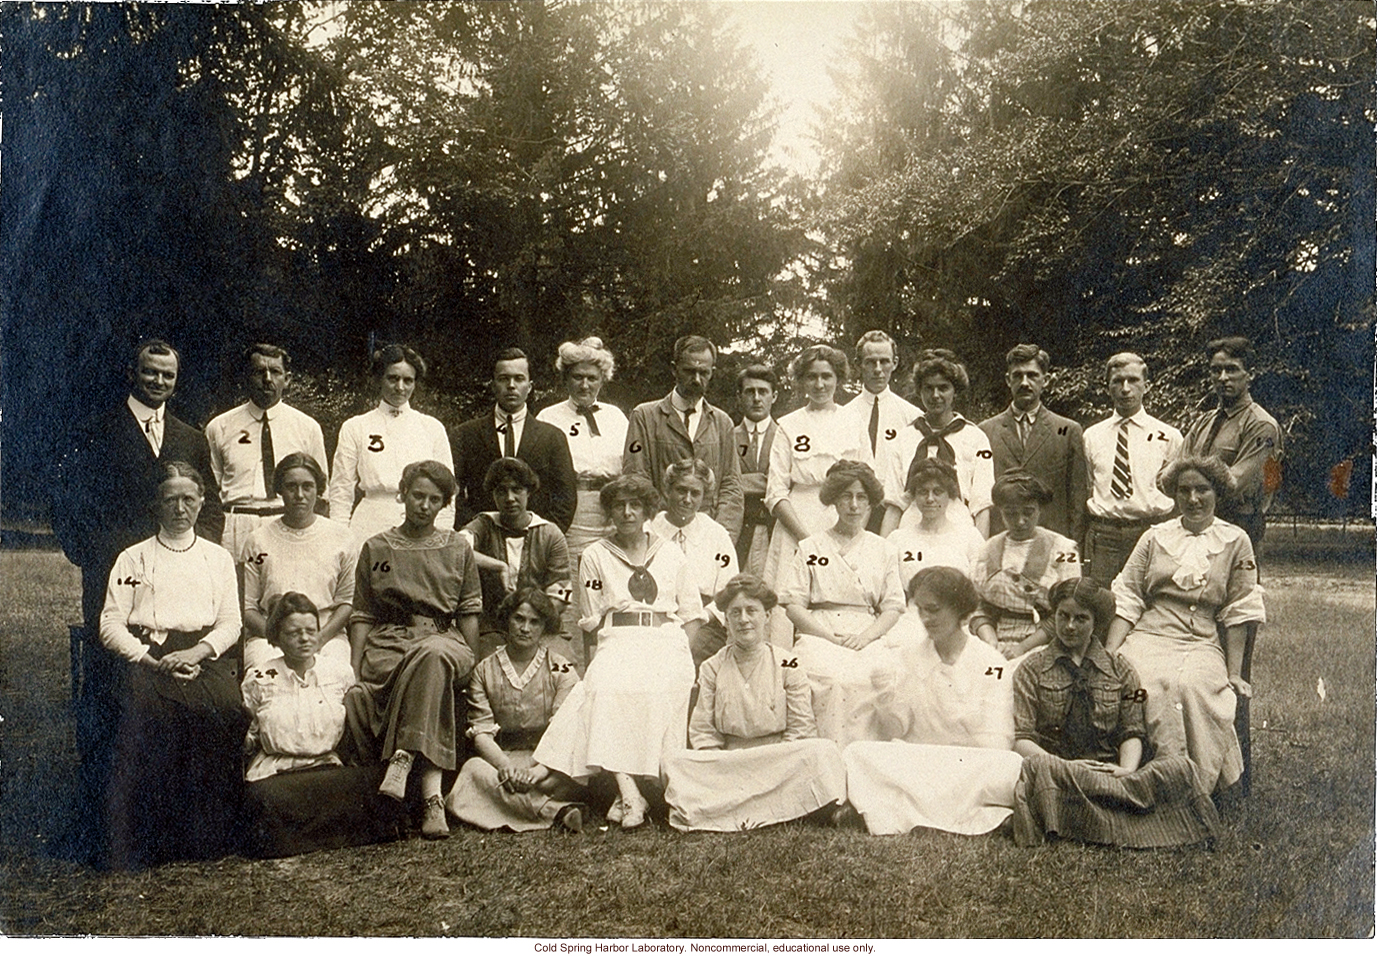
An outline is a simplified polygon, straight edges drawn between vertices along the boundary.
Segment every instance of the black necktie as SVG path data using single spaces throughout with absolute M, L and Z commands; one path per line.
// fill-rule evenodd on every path
M 272 436 L 270 428 L 268 413 L 264 410 L 261 425 L 261 453 L 263 469 L 263 478 L 266 498 L 273 498 L 273 478 L 275 467 L 275 459 Z
M 598 406 L 595 404 L 578 408 L 579 413 L 585 417 L 588 423 L 589 430 L 589 434 L 594 437 L 599 437 L 600 433 L 594 413 L 598 410 Z
M 1077 667 L 1068 657 L 1062 656 L 1061 662 L 1072 678 L 1067 711 L 1063 724 L 1062 739 L 1065 759 L 1098 758 L 1098 735 L 1093 722 L 1093 699 L 1090 681 L 1090 667 L 1087 661 Z
M 515 457 L 514 424 L 514 420 L 512 414 L 507 414 L 505 422 L 504 456 L 510 458 Z
M 879 423 L 879 414 L 878 395 L 872 403 L 872 408 L 870 416 L 868 430 L 872 455 L 876 453 Z
M 1201 454 L 1209 455 L 1216 439 L 1225 422 L 1228 420 L 1226 409 L 1221 406 L 1218 410 L 1213 422 L 1203 449 Z
M 691 417 L 694 412 L 694 408 L 690 407 L 684 411 L 685 427 L 691 441 L 694 434 L 691 422 Z

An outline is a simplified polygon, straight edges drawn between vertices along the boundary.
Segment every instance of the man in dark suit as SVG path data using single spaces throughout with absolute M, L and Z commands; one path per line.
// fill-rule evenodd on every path
M 529 465 L 539 478 L 541 488 L 530 496 L 529 509 L 567 533 L 576 507 L 577 485 L 571 455 L 563 431 L 528 414 L 526 402 L 531 388 L 528 357 L 521 349 L 509 348 L 499 354 L 494 366 L 493 388 L 496 402 L 493 412 L 461 424 L 453 441 L 458 489 L 455 497 L 456 527 L 462 528 L 481 512 L 494 510 L 494 502 L 483 492 L 484 478 L 490 465 L 500 457 L 516 457 Z
M 164 341 L 152 339 L 138 346 L 128 372 L 130 387 L 127 400 L 97 419 L 80 435 L 60 464 L 59 495 L 52 503 L 53 527 L 68 558 L 81 569 L 83 628 L 72 655 L 77 747 L 80 755 L 78 810 L 72 850 L 85 856 L 97 849 L 94 841 L 103 830 L 103 805 L 119 712 L 118 703 L 123 664 L 99 643 L 99 621 L 111 569 L 122 550 L 157 533 L 158 527 L 152 508 L 161 464 L 183 460 L 200 471 L 205 485 L 204 503 L 196 524 L 196 533 L 218 544 L 225 523 L 206 438 L 201 432 L 167 412 L 166 403 L 175 392 L 180 364 L 179 353 Z
M 738 540 L 742 526 L 743 500 L 740 478 L 740 456 L 735 438 L 735 428 L 729 415 L 705 400 L 706 390 L 712 376 L 717 355 L 716 347 L 706 338 L 692 334 L 675 340 L 673 366 L 676 385 L 664 399 L 636 405 L 629 417 L 626 443 L 623 455 L 623 474 L 642 474 L 650 479 L 663 496 L 666 467 L 686 458 L 701 458 L 713 472 L 718 483 L 713 499 L 705 495 L 701 509 L 720 523 L 734 541 Z
M 1006 354 L 1006 380 L 1012 395 L 1012 403 L 1005 411 L 980 423 L 990 440 L 996 479 L 1008 471 L 1019 469 L 1035 475 L 1052 491 L 1053 501 L 1042 509 L 1040 520 L 1042 526 L 1076 540 L 1081 538 L 1087 494 L 1087 474 L 1081 427 L 1076 422 L 1052 412 L 1040 403 L 1050 364 L 1049 355 L 1035 345 L 1019 344 Z M 996 509 L 991 517 L 991 535 L 1005 529 Z
M 736 543 L 740 569 L 757 575 L 762 574 L 769 535 L 773 528 L 774 520 L 764 505 L 770 450 L 777 428 L 771 414 L 777 386 L 777 377 L 771 369 L 762 365 L 752 365 L 741 370 L 737 377 L 737 395 L 743 418 L 735 429 L 736 446 L 741 458 L 741 483 L 744 496 L 744 514 L 741 533 Z

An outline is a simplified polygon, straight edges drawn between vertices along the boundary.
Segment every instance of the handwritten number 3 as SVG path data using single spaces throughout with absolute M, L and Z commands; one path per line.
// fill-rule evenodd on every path
M 381 435 L 373 434 L 368 436 L 369 438 L 368 450 L 372 452 L 379 452 L 384 450 L 384 443 Z

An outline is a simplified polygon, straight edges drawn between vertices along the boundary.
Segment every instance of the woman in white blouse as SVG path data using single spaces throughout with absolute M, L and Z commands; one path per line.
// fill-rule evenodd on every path
M 248 848 L 252 854 L 268 857 L 293 855 L 312 850 L 378 842 L 396 837 L 400 819 L 394 804 L 376 793 L 384 771 L 380 764 L 345 767 L 336 751 L 344 734 L 346 717 L 344 697 L 356 678 L 348 661 L 320 654 L 322 635 L 319 610 L 307 595 L 289 590 L 274 601 L 265 623 L 266 640 L 275 652 L 256 667 L 247 667 L 241 687 L 244 706 L 252 717 L 244 746 L 249 761 L 245 772 Z
M 114 867 L 135 868 L 177 859 L 208 859 L 233 851 L 237 835 L 234 826 L 241 789 L 240 753 L 248 720 L 241 707 L 233 664 L 221 656 L 237 642 L 241 624 L 234 561 L 226 550 L 197 536 L 194 526 L 204 500 L 204 481 L 194 466 L 176 461 L 162 465 L 154 506 L 160 527 L 156 535 L 121 552 L 112 569 L 100 622 L 100 640 L 107 649 L 128 661 L 123 690 L 122 713 L 109 792 L 107 860 Z
M 401 524 L 405 515 L 398 490 L 403 468 L 414 461 L 437 460 L 453 471 L 452 451 L 445 427 L 438 419 L 414 410 L 410 404 L 418 382 L 426 376 L 426 362 L 409 346 L 393 344 L 374 352 L 371 371 L 379 389 L 380 400 L 376 408 L 343 422 L 333 460 L 328 495 L 332 520 L 349 524 L 359 545 L 370 537 Z M 436 518 L 436 527 L 453 528 L 454 511 L 451 503 Z
M 776 585 L 782 568 L 792 559 L 798 541 L 828 529 L 836 519 L 836 509 L 820 500 L 820 492 L 829 469 L 842 459 L 862 460 L 861 434 L 834 399 L 837 387 L 849 377 L 849 365 L 845 353 L 828 345 L 815 345 L 804 350 L 789 366 L 794 385 L 806 398 L 808 404 L 780 418 L 771 449 L 764 506 L 777 518 L 762 576 L 767 583 Z
M 565 385 L 569 399 L 542 409 L 536 416 L 538 420 L 559 427 L 567 440 L 577 478 L 577 501 L 575 515 L 566 535 L 572 567 L 576 568 L 583 549 L 611 531 L 599 505 L 598 492 L 607 482 L 621 474 L 623 449 L 628 425 L 627 417 L 617 406 L 597 401 L 601 390 L 613 376 L 615 365 L 614 356 L 597 337 L 588 337 L 578 342 L 567 341 L 560 345 L 555 366 Z

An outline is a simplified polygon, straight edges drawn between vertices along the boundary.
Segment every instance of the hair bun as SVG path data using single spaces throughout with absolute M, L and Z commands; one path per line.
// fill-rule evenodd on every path
M 588 336 L 582 340 L 579 344 L 585 346 L 596 349 L 604 349 L 605 347 L 602 340 L 597 336 Z

